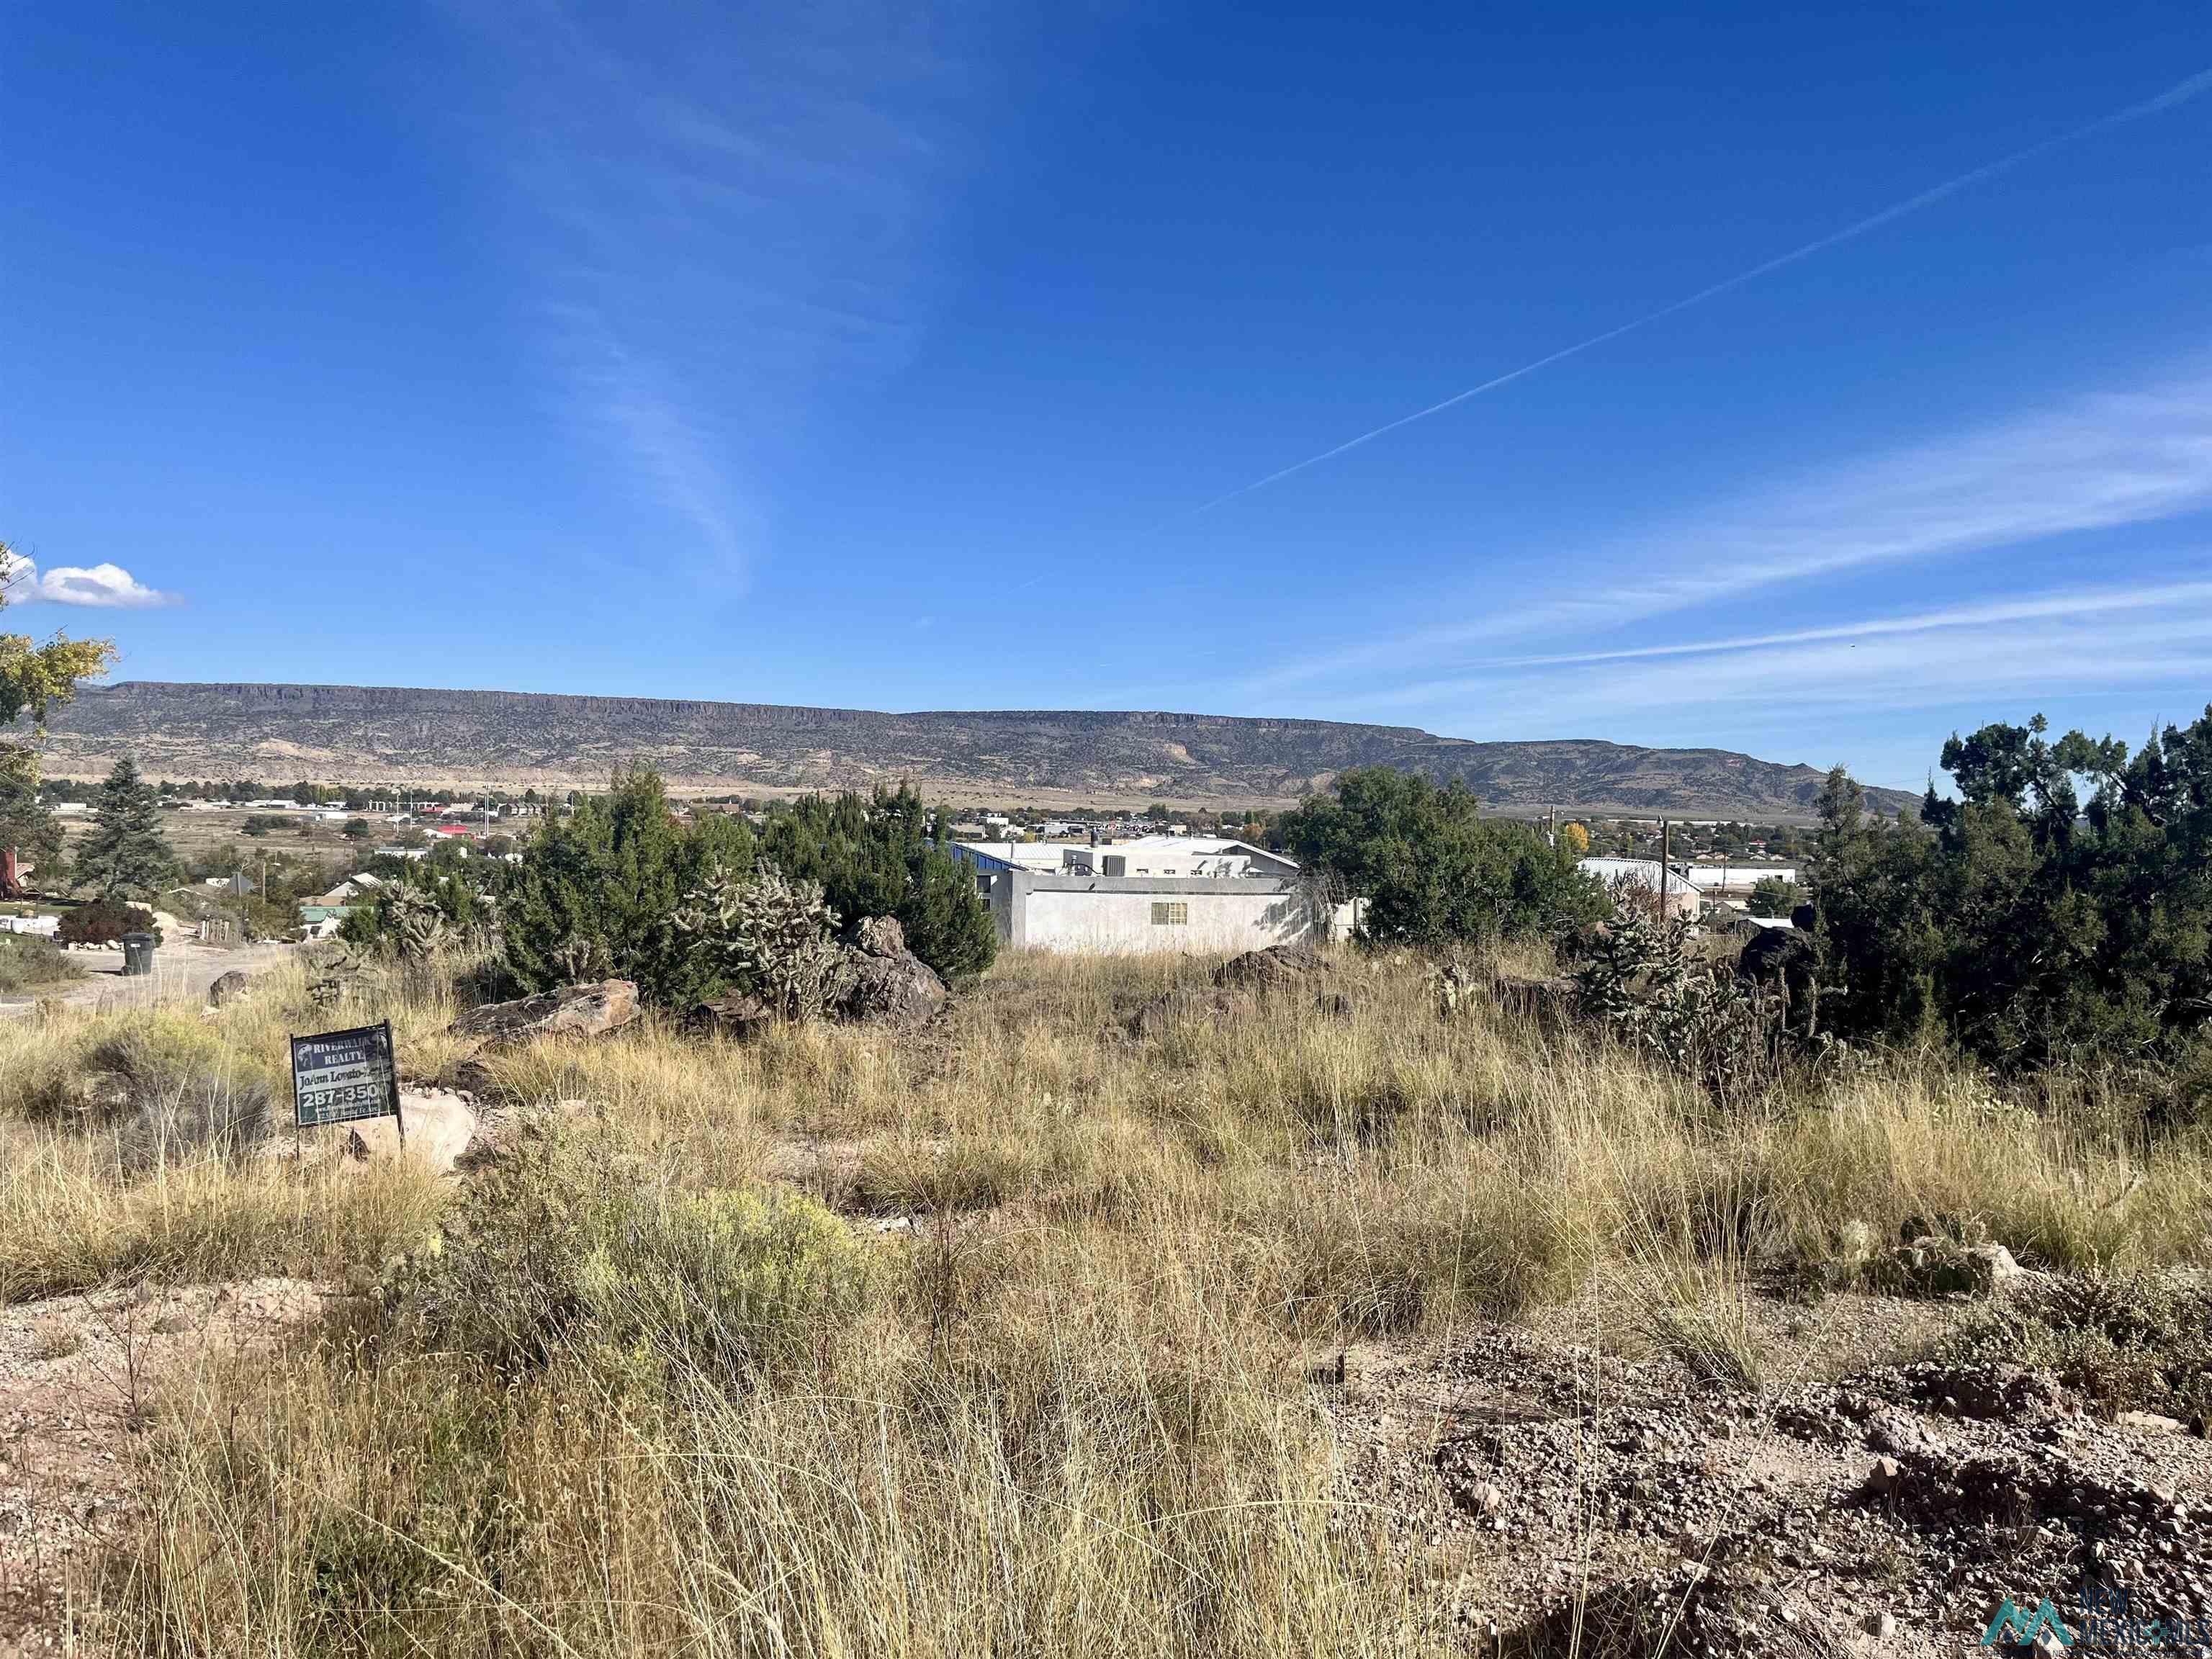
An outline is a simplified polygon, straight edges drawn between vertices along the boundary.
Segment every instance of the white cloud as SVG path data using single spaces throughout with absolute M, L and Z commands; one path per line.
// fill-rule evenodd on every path
M 1474 641 L 1576 635 L 1858 568 L 1921 564 L 2070 534 L 2151 523 L 2212 507 L 2212 372 L 2203 371 L 2143 392 L 2085 397 L 2054 409 L 1935 439 L 1873 459 L 1832 466 L 1722 502 L 1702 513 L 1549 562 L 1589 578 L 1517 605 L 1279 665 L 1246 684 L 1250 692 L 1444 661 Z
M 56 566 L 42 573 L 33 560 L 18 556 L 8 568 L 4 584 L 6 602 L 15 604 L 43 602 L 84 607 L 136 609 L 160 607 L 177 603 L 177 596 L 145 586 L 124 568 L 108 562 L 88 567 Z
M 1866 713 L 1995 702 L 2028 705 L 2043 697 L 2079 696 L 2124 688 L 2175 687 L 2185 717 L 2203 697 L 2202 665 L 2212 653 L 2212 580 L 2197 580 L 2086 590 L 2059 590 L 1818 628 L 1625 650 L 1498 659 L 1465 675 L 1346 699 L 1340 708 L 1349 714 L 1425 706 L 1480 709 L 1492 724 L 1559 732 L 1632 708 L 1646 717 L 1658 711 L 1702 711 L 1701 720 L 1736 721 L 1744 713 L 1786 708 L 1801 720 L 1814 709 Z

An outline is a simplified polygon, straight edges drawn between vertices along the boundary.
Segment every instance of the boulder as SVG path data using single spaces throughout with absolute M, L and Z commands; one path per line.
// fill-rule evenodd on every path
M 683 1018 L 683 1030 L 694 1036 L 722 1035 L 743 1042 L 756 1040 L 775 1020 L 775 1015 L 760 998 L 748 994 L 732 991 L 717 999 L 695 1006 Z
M 209 1006 L 215 1007 L 222 1007 L 245 998 L 249 989 L 248 975 L 240 970 L 230 970 L 218 976 L 210 985 L 208 995 Z
M 348 1162 L 366 1163 L 409 1158 L 424 1163 L 439 1174 L 450 1172 L 479 1130 L 477 1115 L 462 1096 L 452 1091 L 406 1090 L 402 1091 L 400 1120 L 386 1117 L 362 1121 L 347 1126 L 343 1146 Z M 309 1131 L 325 1135 L 331 1131 Z
M 1245 952 L 1223 964 L 1214 971 L 1211 981 L 1217 987 L 1259 990 L 1304 988 L 1328 971 L 1328 965 L 1308 944 L 1291 944 Z
M 1492 994 L 1501 1011 L 1547 1024 L 1565 1025 L 1580 1007 L 1580 988 L 1573 978 L 1565 976 L 1538 977 L 1498 974 L 1492 982 Z
M 1964 1243 L 1939 1234 L 1920 1236 L 1887 1253 L 1878 1276 L 1905 1293 L 1925 1297 L 2002 1295 L 2019 1287 L 2033 1278 L 2002 1243 Z
M 486 1005 L 470 1010 L 455 1021 L 452 1030 L 461 1036 L 509 1043 L 543 1035 L 569 1034 L 595 1038 L 629 1024 L 638 1014 L 636 987 L 632 981 L 617 979 L 564 987 L 520 1000 Z
M 903 936 L 902 927 L 895 916 L 863 917 L 847 929 L 842 939 L 849 949 L 863 957 L 887 959 L 895 959 L 909 955 Z
M 878 955 L 855 949 L 851 960 L 849 979 L 836 1009 L 836 1018 L 848 1021 L 908 1025 L 922 1024 L 935 1016 L 948 1000 L 949 992 L 939 976 L 927 964 L 902 948 L 894 955 Z M 895 919 L 874 919 L 887 924 L 896 937 Z

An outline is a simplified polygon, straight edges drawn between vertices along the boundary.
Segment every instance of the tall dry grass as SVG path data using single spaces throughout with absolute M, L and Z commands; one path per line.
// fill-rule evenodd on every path
M 411 1251 L 392 1303 L 173 1401 L 147 1454 L 148 1519 L 96 1589 L 113 1650 L 224 1653 L 1413 1653 L 1447 1645 L 1427 1603 L 1337 1479 L 1342 1455 L 1303 1376 L 1318 1349 L 1358 1337 L 1431 1336 L 1608 1285 L 1686 1362 L 1746 1388 L 1765 1374 L 1751 1304 L 1774 1273 L 1814 1279 L 1849 1237 L 1890 1239 L 1910 1224 L 1995 1238 L 2035 1266 L 2118 1272 L 2211 1262 L 2212 1156 L 2198 1131 L 2151 1132 L 2123 1092 L 2097 1083 L 2053 1085 L 2030 1110 L 1940 1054 L 1905 1054 L 1792 1079 L 1754 1109 L 1720 1112 L 1692 1086 L 1607 1045 L 1476 1010 L 1440 1018 L 1418 961 L 1344 956 L 1334 972 L 1348 1018 L 1291 997 L 1133 1040 L 1123 1021 L 1146 997 L 1200 977 L 1206 963 L 1013 957 L 929 1032 L 796 1027 L 747 1047 L 694 1040 L 653 1019 L 609 1041 L 542 1042 L 490 1064 L 502 1094 L 597 1103 L 594 1164 L 647 1207 L 597 1235 L 574 1297 L 537 1287 L 514 1305 L 564 1310 L 551 1361 L 526 1367 L 397 1318 L 452 1187 L 401 1170 L 364 1182 L 264 1160 L 210 1158 L 137 1176 L 37 1106 L 99 1030 L 66 1019 L 0 1037 L 0 1295 L 18 1297 L 125 1273 L 380 1274 Z M 691 1202 L 767 1184 L 801 1187 L 847 1214 L 872 1268 L 865 1292 L 769 1346 L 699 1342 L 637 1310 L 721 1306 L 691 1292 L 731 1270 L 725 1256 L 685 1256 L 667 1218 L 723 1213 Z M 408 1070 L 436 1077 L 459 1060 L 444 985 L 390 978 L 317 1010 L 297 980 L 216 1019 L 143 1015 L 150 1040 L 214 1042 L 242 1069 L 268 1065 L 288 1030 L 392 1016 Z M 483 1305 L 501 1308 L 501 1273 L 484 1268 Z

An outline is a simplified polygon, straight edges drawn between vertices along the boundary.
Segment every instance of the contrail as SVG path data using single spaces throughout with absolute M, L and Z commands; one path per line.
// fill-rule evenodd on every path
M 1771 258 L 1662 307 L 1542 356 L 1237 488 L 1189 510 L 1186 516 L 1199 515 L 1547 368 L 1728 293 L 1763 276 L 1854 239 L 1968 188 L 2106 130 L 2176 107 L 2212 88 L 2212 69 L 2196 73 L 2159 94 L 1954 177 L 1799 247 Z

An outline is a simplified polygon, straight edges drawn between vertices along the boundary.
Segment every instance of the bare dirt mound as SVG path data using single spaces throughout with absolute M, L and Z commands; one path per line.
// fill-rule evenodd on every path
M 1388 1513 L 1394 1540 L 1461 1630 L 1483 1650 L 1589 1654 L 1953 1653 L 1972 1647 L 2008 1596 L 2033 1613 L 2047 1596 L 2070 1625 L 2098 1618 L 2212 1620 L 2212 1444 L 2167 1419 L 2094 1417 L 2046 1374 L 2004 1365 L 1870 1365 L 1846 1376 L 1747 1395 L 1662 1358 L 1631 1362 L 1524 1328 L 1485 1327 L 1441 1349 L 1356 1351 L 1315 1377 L 1346 1446 L 1344 1486 L 1362 1514 Z
M 157 1389 L 206 1356 L 262 1346 L 320 1316 L 325 1292 L 305 1280 L 268 1279 L 161 1291 L 106 1290 L 0 1310 L 0 1659 L 65 1651 L 65 1587 L 72 1565 L 88 1558 L 130 1514 L 137 1483 L 139 1432 L 152 1420 Z

